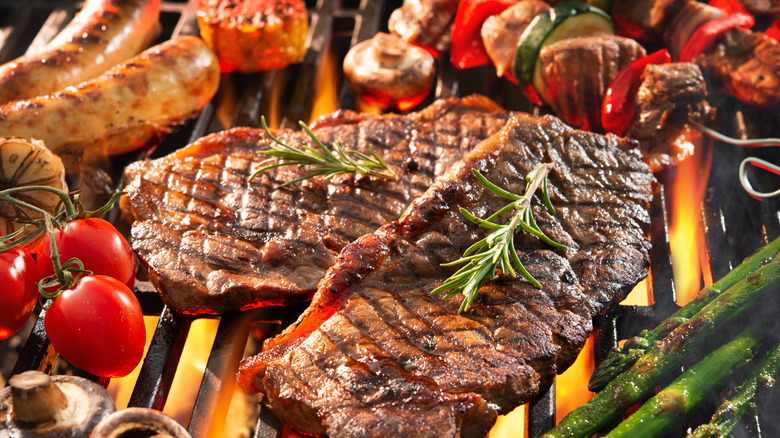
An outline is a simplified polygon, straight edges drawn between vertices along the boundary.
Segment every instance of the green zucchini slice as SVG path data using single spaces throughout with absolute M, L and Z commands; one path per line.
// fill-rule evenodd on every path
M 515 76 L 523 83 L 534 83 L 540 95 L 544 96 L 544 90 L 539 89 L 536 82 L 540 82 L 540 78 L 535 78 L 539 73 L 538 60 L 542 47 L 560 40 L 601 33 L 614 34 L 614 25 L 610 16 L 600 9 L 579 1 L 567 1 L 558 4 L 537 16 L 527 27 L 520 38 L 516 49 L 513 67 Z

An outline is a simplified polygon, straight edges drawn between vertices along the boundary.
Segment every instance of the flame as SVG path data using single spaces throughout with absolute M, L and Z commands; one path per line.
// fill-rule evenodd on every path
M 595 368 L 593 341 L 594 334 L 592 333 L 572 366 L 556 378 L 556 423 L 561 421 L 565 416 L 573 410 L 591 399 L 594 394 L 587 389 L 588 381 Z
M 119 378 L 112 378 L 108 386 L 107 390 L 114 400 L 118 410 L 127 408 L 128 403 L 131 396 L 143 362 L 140 362 L 131 373 L 126 376 Z M 158 323 L 159 317 L 145 315 L 144 318 L 146 337 L 146 341 L 143 353 L 143 357 L 145 357 L 149 348 L 153 334 Z
M 337 82 L 337 70 L 338 66 L 334 54 L 328 51 L 321 65 L 319 65 L 314 84 L 314 96 L 309 124 L 314 120 L 325 114 L 335 111 L 339 108 L 338 99 Z
M 528 405 L 524 404 L 506 415 L 499 416 L 494 426 L 490 432 L 487 438 L 528 438 L 528 431 L 526 426 L 529 413 Z
M 211 349 L 215 338 L 219 319 L 200 318 L 193 321 L 170 389 L 169 396 L 163 411 L 182 425 L 189 424 L 190 419 L 199 388 Z
M 707 285 L 712 282 L 707 266 L 708 257 L 704 232 L 701 222 L 703 201 L 711 163 L 711 150 L 704 141 L 701 133 L 687 130 L 685 139 L 689 144 L 693 153 L 678 163 L 676 170 L 676 176 L 671 183 L 670 215 L 669 238 L 675 286 L 678 304 L 683 305 L 690 301 L 702 288 L 702 274 Z
M 649 287 L 647 278 L 636 285 L 626 298 L 619 304 L 629 306 L 645 306 L 653 304 L 651 289 Z

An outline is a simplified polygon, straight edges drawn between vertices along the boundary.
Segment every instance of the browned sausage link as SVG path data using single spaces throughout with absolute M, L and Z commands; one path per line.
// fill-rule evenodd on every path
M 83 8 L 74 18 L 53 40 L 37 53 L 25 55 L 0 67 L 0 103 L 47 94 L 92 78 L 112 67 L 138 54 L 153 42 L 155 27 L 159 18 L 160 0 L 87 0 Z
M 50 95 L 15 101 L 0 107 L 0 136 L 34 138 L 43 140 L 49 149 L 59 154 L 78 154 L 86 147 L 88 151 L 113 155 L 141 147 L 167 131 L 171 126 L 182 122 L 202 109 L 215 94 L 219 85 L 220 73 L 217 58 L 201 39 L 193 36 L 181 36 L 148 49 L 125 64 L 116 66 L 98 77 Z

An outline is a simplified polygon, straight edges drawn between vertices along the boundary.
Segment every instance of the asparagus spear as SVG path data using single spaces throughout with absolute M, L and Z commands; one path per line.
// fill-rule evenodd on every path
M 716 410 L 709 423 L 700 426 L 687 438 L 721 437 L 729 436 L 736 423 L 744 416 L 753 401 L 759 385 L 772 386 L 775 382 L 775 378 L 780 372 L 780 342 L 765 355 L 750 376 L 737 390 L 731 399 L 726 401 Z
M 761 342 L 762 336 L 760 328 L 751 326 L 727 343 L 705 357 L 689 368 L 673 382 L 660 392 L 643 404 L 640 408 L 608 434 L 607 438 L 629 437 L 633 438 L 656 437 L 663 435 L 673 425 L 699 406 L 706 397 L 708 389 L 722 385 L 726 377 L 735 369 L 745 365 L 752 359 Z
M 598 393 L 587 403 L 574 410 L 553 429 L 546 433 L 544 437 L 588 437 L 599 430 L 650 391 L 657 382 L 674 371 L 695 348 L 710 343 L 721 333 L 716 329 L 728 326 L 731 321 L 738 320 L 759 300 L 766 295 L 777 290 L 780 280 L 780 256 L 776 256 L 770 263 L 760 268 L 715 298 L 698 313 L 673 331 L 654 346 L 627 371 L 615 378 L 605 389 Z
M 748 275 L 767 263 L 780 252 L 780 238 L 777 238 L 764 247 L 715 283 L 703 289 L 696 298 L 680 309 L 652 330 L 644 330 L 634 337 L 626 341 L 622 348 L 613 349 L 594 371 L 589 382 L 589 390 L 595 392 L 599 391 L 618 375 L 626 370 L 648 350 L 670 332 L 701 310 L 706 305 L 723 292 Z

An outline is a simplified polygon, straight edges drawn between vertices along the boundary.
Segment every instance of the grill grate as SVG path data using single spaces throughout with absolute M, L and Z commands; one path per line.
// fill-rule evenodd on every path
M 311 0 L 307 2 L 311 19 L 309 49 L 303 63 L 278 71 L 248 75 L 225 75 L 219 94 L 201 113 L 198 118 L 167 139 L 152 155 L 162 156 L 206 134 L 234 126 L 257 126 L 261 116 L 272 103 L 275 89 L 284 88 L 278 125 L 291 128 L 297 120 L 311 120 L 315 80 L 329 57 L 340 61 L 353 43 L 370 38 L 379 30 L 385 30 L 390 11 L 399 6 L 401 0 L 347 0 L 341 1 Z M 780 215 L 777 201 L 760 202 L 745 195 L 737 183 L 736 164 L 748 154 L 744 150 L 717 143 L 702 218 L 709 252 L 713 255 L 710 264 L 713 278 L 719 278 L 767 241 L 780 235 Z M 675 176 L 670 172 L 659 176 L 660 187 L 651 207 L 653 245 L 651 279 L 654 301 L 653 306 L 621 306 L 596 321 L 595 357 L 598 362 L 620 340 L 634 335 L 641 328 L 658 322 L 676 309 L 667 217 L 668 184 Z M 292 321 L 302 308 L 282 309 L 274 308 L 222 315 L 196 401 L 189 430 L 194 437 L 206 436 L 215 422 L 223 421 L 226 413 L 216 411 L 232 393 L 237 366 L 243 354 L 252 324 L 267 317 Z M 162 410 L 166 402 L 181 354 L 194 317 L 177 314 L 165 308 L 150 283 L 140 282 L 135 290 L 146 315 L 159 315 L 160 319 L 128 405 Z M 20 55 L 27 49 L 43 45 L 71 20 L 81 2 L 45 0 L 0 0 L 0 15 L 3 26 L 0 30 L 0 62 L 6 62 Z M 486 67 L 456 72 L 447 62 L 439 62 L 435 92 L 421 107 L 437 98 L 482 93 L 509 109 L 538 112 L 521 94 L 519 88 L 497 78 Z M 12 374 L 30 369 L 51 370 L 57 357 L 46 338 L 40 318 L 32 329 Z M 178 34 L 198 34 L 191 0 L 162 1 L 160 41 Z M 530 406 L 529 436 L 538 437 L 555 424 L 555 385 Z M 286 429 L 265 409 L 261 409 L 254 434 L 256 438 L 281 437 Z M 356 109 L 357 99 L 336 68 L 338 107 Z M 721 119 L 729 119 L 739 107 L 731 101 L 714 104 L 728 110 L 720 114 Z M 772 161 L 779 162 L 776 151 L 756 151 Z M 756 120 L 772 117 L 745 111 L 747 119 Z M 759 413 L 747 428 L 758 430 Z M 219 109 L 231 108 L 226 122 Z M 113 211 L 114 223 L 121 222 L 118 213 Z M 122 157 L 130 161 L 140 157 Z

